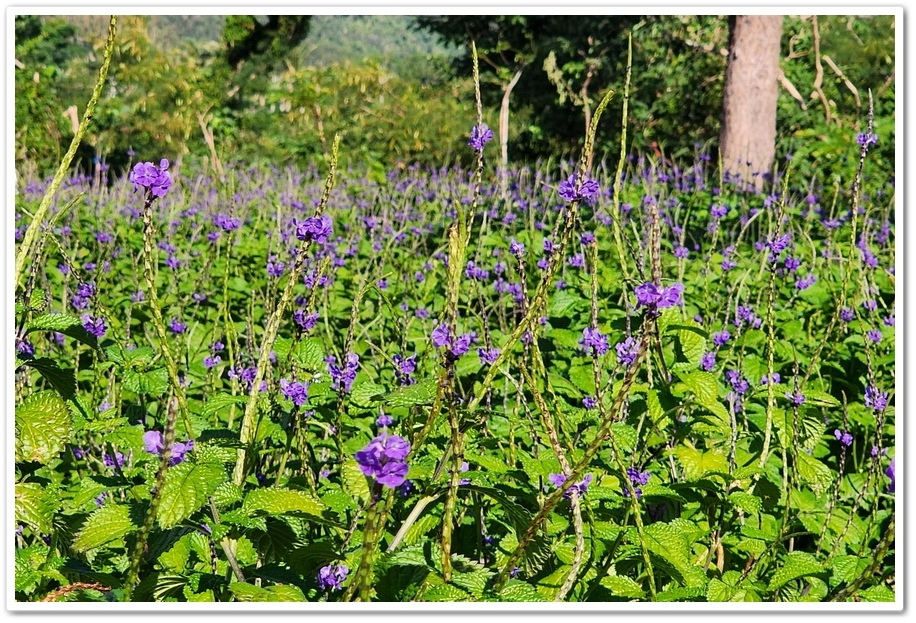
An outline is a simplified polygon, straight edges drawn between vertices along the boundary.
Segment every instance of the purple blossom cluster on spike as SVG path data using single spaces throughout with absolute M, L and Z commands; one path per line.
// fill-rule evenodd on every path
M 327 565 L 319 569 L 317 578 L 319 591 L 328 591 L 332 590 L 339 591 L 343 590 L 342 584 L 346 579 L 349 573 L 349 568 L 343 564 L 337 564 L 333 565 Z
M 478 348 L 477 351 L 479 357 L 482 364 L 486 364 L 491 365 L 495 364 L 501 353 L 500 349 L 494 347 L 489 349 L 483 348 Z
M 301 406 L 307 403 L 309 382 L 302 383 L 298 381 L 292 381 L 282 378 L 279 383 L 281 391 L 284 397 L 292 402 L 295 406 Z
M 355 459 L 364 474 L 383 486 L 394 488 L 402 484 L 406 478 L 409 468 L 405 460 L 411 449 L 409 442 L 401 437 L 384 433 L 375 437 L 365 448 L 355 453 Z
M 631 366 L 636 360 L 638 353 L 638 342 L 631 336 L 615 345 L 618 363 L 627 367 Z
M 171 186 L 172 182 L 170 175 L 167 171 L 169 164 L 168 159 L 162 159 L 158 167 L 151 162 L 138 162 L 129 174 L 129 179 L 134 185 L 135 190 L 142 188 L 146 189 L 153 197 L 161 198 L 168 192 Z
M 431 340 L 435 348 L 446 348 L 451 355 L 456 358 L 460 357 L 468 352 L 472 343 L 476 341 L 477 337 L 476 332 L 470 332 L 462 334 L 456 338 L 453 337 L 450 328 L 445 323 L 435 326 L 431 333 Z
M 319 217 L 308 217 L 304 221 L 295 223 L 295 235 L 299 240 L 309 242 L 313 241 L 321 244 L 327 241 L 332 233 L 332 223 L 330 217 L 326 216 Z
M 888 490 L 889 493 L 895 493 L 895 458 L 893 458 L 885 473 L 891 481 Z
M 88 332 L 97 338 L 101 338 L 107 333 L 107 327 L 103 317 L 94 317 L 88 314 L 84 314 L 81 318 L 83 326 L 86 330 Z
M 597 182 L 586 177 L 579 188 L 578 192 L 576 192 L 576 183 L 578 179 L 578 174 L 573 174 L 566 180 L 560 183 L 558 190 L 558 194 L 567 202 L 572 202 L 579 199 L 585 199 L 590 205 L 594 205 L 599 191 L 599 186 Z
M 325 361 L 326 361 L 332 381 L 332 388 L 347 393 L 351 391 L 359 366 L 359 356 L 354 353 L 348 353 L 343 367 L 338 366 L 336 357 L 332 355 L 328 356 Z
M 851 433 L 837 429 L 833 432 L 835 437 L 843 446 L 850 446 L 854 439 Z
M 395 365 L 395 376 L 401 386 L 406 386 L 414 384 L 416 382 L 412 375 L 416 370 L 416 354 L 406 357 L 401 354 L 395 354 L 392 359 Z
M 311 330 L 316 324 L 319 317 L 318 313 L 308 314 L 302 309 L 297 309 L 293 314 L 294 322 L 302 329 L 307 332 Z
M 641 498 L 642 492 L 641 486 L 646 485 L 651 475 L 650 471 L 641 472 L 637 469 L 632 467 L 626 470 L 627 475 L 633 486 L 637 499 Z M 622 489 L 622 493 L 625 498 L 630 496 L 629 488 L 624 486 Z
M 877 144 L 878 139 L 877 134 L 865 132 L 867 133 L 861 133 L 857 135 L 857 141 L 859 145 L 867 149 Z
M 146 451 L 151 454 L 161 455 L 164 449 L 163 437 L 161 431 L 151 430 L 143 434 L 143 440 Z M 194 449 L 194 441 L 189 439 L 185 442 L 175 442 L 172 446 L 171 454 L 169 462 L 170 466 L 174 466 L 184 461 L 187 453 Z
M 608 351 L 610 347 L 608 337 L 600 332 L 597 328 L 586 327 L 583 331 L 583 336 L 578 343 L 585 352 L 593 357 L 603 355 Z
M 879 388 L 872 386 L 866 387 L 864 401 L 865 406 L 870 408 L 877 412 L 883 411 L 888 405 L 889 392 L 882 392 Z
M 582 480 L 571 486 L 564 492 L 564 497 L 569 500 L 574 493 L 579 497 L 584 496 L 588 489 L 593 479 L 593 474 L 586 474 Z M 559 488 L 567 481 L 567 475 L 556 473 L 552 473 L 547 477 L 550 483 Z
M 682 294 L 684 290 L 684 285 L 680 283 L 675 283 L 667 288 L 659 286 L 651 282 L 646 282 L 636 287 L 635 292 L 637 299 L 637 305 L 652 310 L 666 308 L 680 305 L 682 302 Z
M 475 151 L 482 151 L 485 144 L 491 141 L 494 137 L 492 130 L 485 124 L 478 124 L 473 127 L 471 131 L 468 143 Z

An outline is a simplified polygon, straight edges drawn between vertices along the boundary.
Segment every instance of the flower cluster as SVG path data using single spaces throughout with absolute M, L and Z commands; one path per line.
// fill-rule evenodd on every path
M 342 584 L 346 579 L 349 573 L 349 568 L 343 564 L 338 564 L 334 565 L 327 565 L 321 568 L 318 573 L 318 588 L 323 591 L 332 590 L 338 591 L 343 590 Z
M 103 317 L 94 317 L 88 314 L 84 314 L 81 318 L 83 326 L 86 330 L 88 332 L 97 338 L 101 338 L 107 333 L 107 327 Z
M 405 460 L 411 449 L 409 442 L 401 437 L 384 433 L 375 437 L 365 448 L 355 453 L 355 459 L 364 474 L 384 486 L 392 488 L 398 487 L 404 482 L 409 468 Z
M 634 363 L 638 354 L 638 343 L 632 336 L 627 338 L 622 342 L 618 343 L 615 347 L 617 354 L 618 363 L 628 367 Z
M 603 334 L 596 328 L 586 327 L 583 331 L 583 337 L 579 340 L 579 344 L 586 353 L 592 356 L 597 356 L 604 355 L 610 348 L 607 336 Z
M 321 217 L 308 217 L 302 222 L 295 223 L 295 235 L 299 240 L 308 242 L 313 241 L 320 244 L 326 242 L 332 233 L 332 223 L 330 217 L 325 215 Z
M 151 430 L 144 433 L 143 440 L 146 451 L 151 454 L 161 455 L 164 449 L 163 435 L 160 431 Z M 194 441 L 189 439 L 185 442 L 175 442 L 172 446 L 171 454 L 169 463 L 172 467 L 184 461 L 187 453 L 191 451 L 194 447 Z
M 835 438 L 844 446 L 850 446 L 854 439 L 852 434 L 847 431 L 843 431 L 839 429 L 835 429 L 834 434 Z
M 462 334 L 454 338 L 448 325 L 443 323 L 436 326 L 431 333 L 431 339 L 435 348 L 446 348 L 451 355 L 456 358 L 460 357 L 468 352 L 472 343 L 476 341 L 477 337 L 476 332 L 470 332 Z
M 583 496 L 587 491 L 593 479 L 593 474 L 586 474 L 582 480 L 569 487 L 564 494 L 564 497 L 568 499 L 575 493 L 579 497 Z M 559 489 L 565 483 L 568 477 L 563 474 L 553 473 L 548 476 L 549 482 Z
M 637 469 L 631 467 L 626 470 L 627 475 L 633 486 L 637 499 L 641 497 L 642 493 L 641 487 L 647 484 L 651 474 L 649 471 L 641 472 Z M 623 487 L 622 492 L 625 497 L 630 497 L 629 487 Z
M 416 382 L 412 375 L 416 370 L 416 354 L 406 357 L 400 354 L 395 354 L 392 359 L 395 365 L 395 375 L 400 385 L 405 386 L 414 384 Z
M 576 186 L 578 175 L 573 173 L 566 181 L 560 183 L 558 193 L 565 201 L 570 202 L 580 199 L 585 199 L 590 205 L 594 205 L 596 199 L 599 191 L 599 186 L 597 182 L 586 177 L 582 183 L 577 193 Z
M 325 361 L 326 361 L 332 381 L 332 389 L 341 390 L 345 393 L 350 392 L 359 367 L 359 356 L 353 352 L 346 355 L 346 361 L 343 367 L 338 366 L 336 357 L 332 355 L 328 356 Z
M 675 283 L 669 287 L 662 287 L 650 282 L 646 282 L 636 287 L 635 291 L 638 306 L 643 306 L 649 309 L 658 309 L 676 306 L 682 304 L 682 294 L 684 290 L 684 285 L 680 283 Z
M 485 144 L 491 141 L 494 137 L 492 130 L 485 124 L 478 124 L 473 127 L 470 136 L 468 143 L 471 147 L 477 151 L 482 151 Z
M 138 162 L 129 174 L 129 179 L 134 185 L 135 190 L 142 188 L 146 189 L 153 197 L 161 198 L 167 193 L 171 186 L 172 182 L 170 175 L 167 171 L 169 164 L 168 159 L 162 159 L 158 167 L 150 162 Z
M 866 387 L 864 401 L 865 406 L 870 408 L 877 412 L 883 411 L 888 405 L 889 392 L 883 392 L 876 387 L 872 386 Z
M 302 383 L 296 380 L 291 382 L 284 378 L 279 381 L 282 395 L 296 406 L 301 406 L 305 404 L 308 398 L 308 390 L 309 382 Z

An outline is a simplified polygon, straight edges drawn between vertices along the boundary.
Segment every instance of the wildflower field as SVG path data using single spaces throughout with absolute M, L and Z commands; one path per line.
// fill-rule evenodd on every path
M 793 156 L 785 155 L 761 186 L 726 174 L 699 144 L 693 157 L 675 163 L 627 153 L 593 154 L 594 126 L 622 123 L 606 100 L 596 111 L 582 157 L 496 170 L 493 134 L 480 117 L 468 119 L 465 146 L 475 166 L 393 168 L 388 174 L 338 165 L 338 144 L 312 169 L 249 162 L 173 164 L 156 153 L 133 154 L 128 167 L 44 178 L 18 177 L 16 198 L 15 595 L 16 601 L 341 602 L 763 602 L 895 602 L 895 191 L 893 178 L 869 175 L 869 151 L 883 139 L 869 127 L 850 143 L 854 175 L 795 176 Z

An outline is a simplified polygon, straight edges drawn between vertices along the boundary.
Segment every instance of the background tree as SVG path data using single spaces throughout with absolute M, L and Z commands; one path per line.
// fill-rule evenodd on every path
M 783 16 L 748 16 L 742 15 L 729 17 L 730 30 L 728 60 L 724 87 L 722 127 L 720 146 L 722 164 L 726 171 L 753 183 L 760 189 L 766 175 L 771 172 L 775 155 L 776 135 L 777 101 L 779 93 L 780 51 Z

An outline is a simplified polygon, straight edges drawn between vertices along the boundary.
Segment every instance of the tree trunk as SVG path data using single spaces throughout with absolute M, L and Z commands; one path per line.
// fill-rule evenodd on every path
M 771 173 L 775 154 L 776 122 L 782 16 L 731 16 L 730 21 L 729 51 L 724 90 L 722 129 L 720 140 L 723 169 L 760 189 L 764 182 L 764 175 Z
M 499 122 L 499 131 L 501 151 L 501 169 L 500 174 L 501 196 L 505 201 L 508 197 L 508 145 L 509 123 L 509 109 L 511 93 L 521 76 L 525 66 L 519 68 L 511 80 L 505 87 L 500 109 Z

